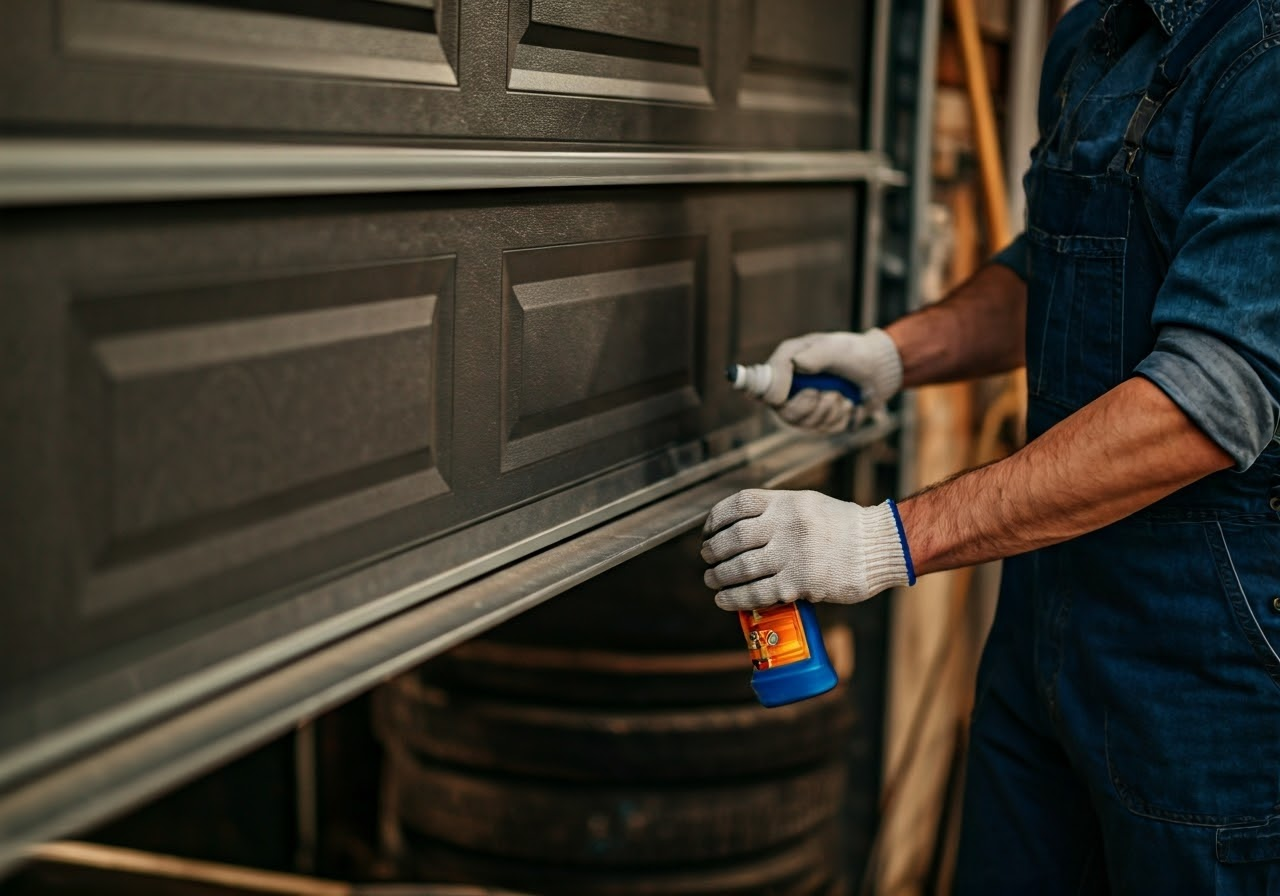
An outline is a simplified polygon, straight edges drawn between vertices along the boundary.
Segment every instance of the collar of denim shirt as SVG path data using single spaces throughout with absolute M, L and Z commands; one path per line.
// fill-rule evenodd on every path
M 1144 0 L 1167 35 L 1175 34 L 1185 25 L 1192 21 L 1205 11 L 1210 4 L 1210 0 Z M 1099 0 L 1100 4 L 1109 9 L 1135 0 Z

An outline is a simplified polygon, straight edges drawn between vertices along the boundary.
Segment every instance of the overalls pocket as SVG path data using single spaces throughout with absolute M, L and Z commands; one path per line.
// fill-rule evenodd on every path
M 1122 378 L 1121 360 L 1129 191 L 1104 175 L 1093 177 L 1045 168 L 1036 177 L 1037 212 L 1028 223 L 1029 263 L 1027 342 L 1028 385 L 1031 398 L 1051 402 L 1071 412 L 1116 386 Z
M 1280 662 L 1271 650 L 1280 644 L 1280 617 L 1264 588 L 1264 567 L 1280 559 L 1280 526 L 1273 522 L 1220 521 L 1209 511 L 1198 520 L 1130 525 L 1123 543 L 1125 562 L 1110 569 L 1117 588 L 1110 598 L 1127 603 L 1110 616 L 1106 642 L 1092 645 L 1109 656 L 1102 689 L 1105 702 L 1106 765 L 1116 796 L 1133 814 L 1170 821 L 1210 826 L 1263 824 L 1280 813 L 1280 781 L 1275 750 L 1280 743 Z
M 1241 632 L 1252 648 L 1259 664 L 1266 672 L 1280 693 L 1280 591 L 1275 588 L 1275 572 L 1280 563 L 1280 525 L 1264 522 L 1251 523 L 1228 521 L 1216 524 L 1216 539 L 1211 536 L 1210 542 L 1221 586 Z

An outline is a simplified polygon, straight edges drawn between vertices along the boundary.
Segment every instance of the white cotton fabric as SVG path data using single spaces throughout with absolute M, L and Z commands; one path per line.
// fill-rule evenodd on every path
M 702 559 L 712 567 L 703 576 L 707 586 L 717 591 L 716 602 L 723 610 L 746 610 L 799 599 L 855 604 L 889 588 L 909 584 L 906 558 L 890 503 L 864 507 L 811 491 L 745 490 L 715 505 L 705 525 Z
M 767 361 L 775 374 L 763 400 L 775 408 L 782 419 L 793 426 L 820 432 L 840 432 L 858 423 L 884 406 L 902 387 L 903 366 L 895 344 L 885 331 L 875 328 L 862 333 L 838 332 L 813 333 L 781 342 Z M 863 392 L 865 402 L 857 407 L 840 393 L 803 390 L 788 400 L 793 371 L 804 373 L 833 373 L 857 384 Z

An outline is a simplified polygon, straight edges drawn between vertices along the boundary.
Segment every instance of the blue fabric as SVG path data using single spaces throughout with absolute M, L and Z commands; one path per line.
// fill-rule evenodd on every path
M 1272 92 L 1280 74 L 1280 15 L 1273 0 L 1254 0 L 1212 34 L 1196 31 L 1210 17 L 1205 4 L 1118 1 L 1079 4 L 1062 20 L 1047 55 L 1041 94 L 1041 136 L 1025 181 L 1029 213 L 1023 234 L 996 258 L 1027 278 L 1028 436 L 1034 438 L 1127 378 L 1142 375 L 1157 385 L 1236 460 L 1237 469 L 1214 474 L 1097 533 L 1007 561 L 995 623 L 984 653 L 974 712 L 956 890 L 957 894 L 1280 894 L 1280 517 L 1268 507 L 1269 491 L 1280 482 L 1280 264 L 1280 133 Z M 1162 59 L 1176 50 L 1193 61 L 1129 159 L 1123 137 Z
M 1272 87 L 1280 77 L 1280 50 L 1266 24 L 1280 25 L 1280 10 L 1274 2 L 1258 2 L 1237 16 L 1199 59 L 1152 126 L 1139 167 L 1139 199 L 1130 221 L 1127 207 L 1109 210 L 1122 216 L 1106 234 L 1117 241 L 1135 234 L 1145 246 L 1129 247 L 1109 274 L 1126 278 L 1122 307 L 1101 323 L 1120 331 L 1112 341 L 1120 355 L 1113 374 L 1098 381 L 1109 387 L 1134 374 L 1148 378 L 1169 395 L 1244 470 L 1280 435 L 1280 175 L 1280 128 L 1276 128 Z M 1046 55 L 1040 97 L 1041 142 L 1033 155 L 1045 169 L 1066 171 L 1100 187 L 1129 117 L 1169 41 L 1163 26 L 1153 18 L 1134 34 L 1119 34 L 1122 16 L 1113 15 L 1086 40 L 1086 32 L 1098 25 L 1099 5 L 1084 2 L 1073 8 L 1058 27 Z M 1036 236 L 1029 229 L 993 258 L 1030 282 L 1029 241 Z M 1204 4 L 1149 1 L 1176 30 L 1192 31 Z M 1079 328 L 1101 312 L 1054 308 L 1050 327 Z M 1033 303 L 1057 300 L 1070 284 L 1059 281 L 1057 291 L 1031 297 Z M 1041 202 L 1070 200 L 1051 184 Z M 1102 6 L 1111 13 L 1139 4 L 1119 2 Z M 1070 244 L 1062 243 L 1059 252 L 1077 255 Z M 1029 332 L 1029 353 L 1039 334 Z M 1030 171 L 1026 182 L 1029 195 L 1034 188 Z
M 1173 35 L 1184 25 L 1203 12 L 1209 0 L 1147 0 L 1147 4 L 1156 16 L 1166 34 Z
M 1007 561 L 995 622 L 984 653 L 973 715 L 955 893 L 959 896 L 1089 894 L 1228 896 L 1280 893 L 1280 664 L 1280 615 L 1274 608 L 1280 523 L 1262 518 L 1248 505 L 1237 510 L 1147 512 L 1081 539 Z
M 917 579 L 910 549 L 897 505 L 893 500 L 889 498 L 888 503 L 891 510 L 900 542 L 903 552 L 908 579 L 908 586 L 916 584 Z

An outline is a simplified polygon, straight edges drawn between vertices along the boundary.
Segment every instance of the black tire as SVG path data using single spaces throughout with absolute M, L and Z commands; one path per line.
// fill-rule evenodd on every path
M 784 771 L 839 759 L 853 723 L 853 710 L 845 684 L 814 699 L 768 710 L 754 702 L 688 709 L 596 709 L 529 703 L 441 689 L 404 677 L 377 691 L 374 704 L 374 728 L 385 743 L 402 745 L 419 756 L 449 764 L 513 774 L 583 782 L 670 782 L 720 779 Z
M 562 647 L 498 642 L 486 637 L 469 640 L 425 665 L 416 673 L 424 682 L 450 690 L 463 690 L 517 700 L 603 708 L 665 706 L 720 706 L 757 702 L 750 686 L 751 672 L 750 660 L 739 633 L 737 644 L 728 649 L 703 652 L 629 651 L 591 647 Z M 842 679 L 850 677 L 852 667 L 852 638 L 846 625 L 831 625 L 824 630 L 827 649 Z
M 626 869 L 572 868 L 559 864 L 511 860 L 462 850 L 405 831 L 404 871 L 410 876 L 427 880 L 483 881 L 520 890 L 533 896 L 834 896 L 833 883 L 841 872 L 843 862 L 835 825 L 829 824 L 803 838 L 777 850 L 737 858 L 731 861 L 674 868 L 642 868 Z
M 476 639 L 458 646 L 422 669 L 422 679 L 450 690 L 460 689 L 523 700 L 595 707 L 723 705 L 756 701 L 750 686 L 751 668 L 748 653 L 742 644 L 727 650 L 698 653 L 623 652 L 604 650 L 500 643 L 486 639 Z
M 831 764 L 785 776 L 772 776 L 725 785 L 680 788 L 617 784 L 606 787 L 575 786 L 557 782 L 497 778 L 426 763 L 399 750 L 389 751 L 386 772 L 403 824 L 425 836 L 465 849 L 513 858 L 583 866 L 609 867 L 678 865 L 747 856 L 784 845 L 836 818 L 843 800 L 845 769 L 841 763 Z

